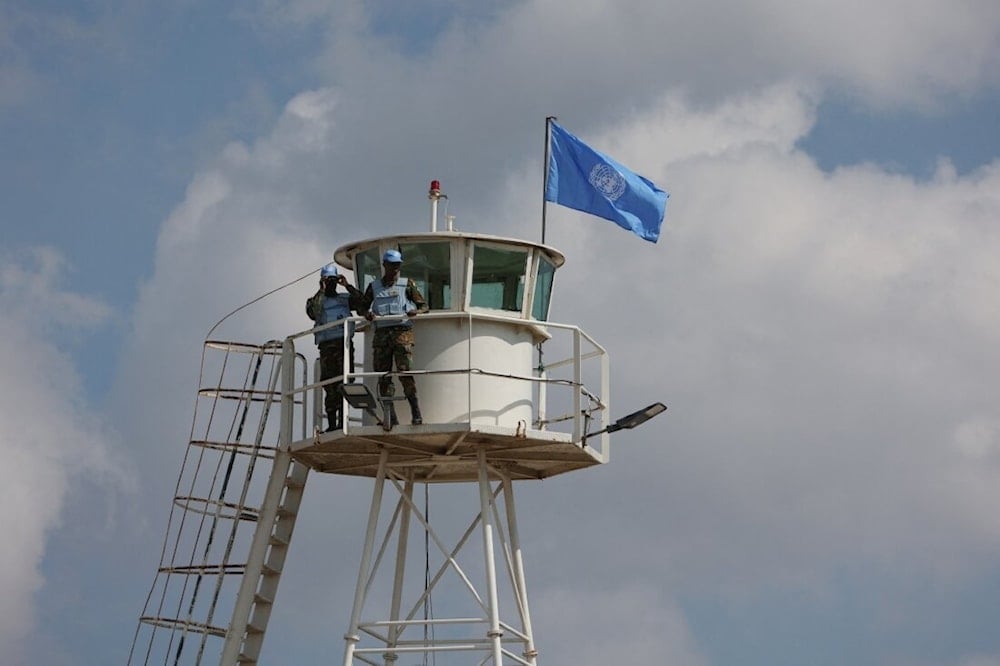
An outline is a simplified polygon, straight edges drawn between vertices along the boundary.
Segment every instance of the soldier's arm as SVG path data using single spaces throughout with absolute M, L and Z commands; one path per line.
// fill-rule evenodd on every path
M 363 294 L 356 311 L 361 316 L 367 316 L 370 312 L 370 308 L 374 298 L 372 284 L 369 284 Z
M 344 285 L 346 287 L 348 294 L 348 304 L 351 309 L 361 315 L 367 309 L 366 300 L 366 294 L 363 293 L 351 284 L 348 283 Z
M 412 279 L 408 279 L 407 288 L 407 297 L 416 307 L 416 312 L 427 312 L 429 308 L 423 296 Z
M 323 291 L 319 290 L 315 295 L 306 301 L 306 314 L 311 320 L 315 321 L 322 310 L 322 300 L 324 296 Z

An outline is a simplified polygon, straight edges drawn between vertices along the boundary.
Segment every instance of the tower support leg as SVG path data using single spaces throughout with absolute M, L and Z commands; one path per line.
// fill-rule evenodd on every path
M 344 659 L 344 666 L 352 666 L 355 647 L 360 639 L 360 619 L 367 592 L 367 576 L 370 566 L 378 519 L 380 511 L 387 470 L 388 450 L 384 448 L 380 455 L 379 465 L 375 482 L 370 509 L 367 528 L 360 565 L 349 629 L 345 637 L 346 644 Z
M 417 483 L 408 464 L 393 465 L 388 454 L 382 451 L 375 482 L 350 623 L 346 634 L 343 666 L 354 666 L 359 663 L 393 666 L 422 652 L 425 659 L 438 653 L 472 652 L 477 666 L 501 666 L 505 663 L 521 666 L 536 666 L 536 657 L 511 478 L 505 471 L 490 464 L 484 449 L 476 453 L 475 468 L 479 501 L 470 523 L 451 548 L 432 527 L 423 511 L 413 503 L 413 492 Z M 462 614 L 428 615 L 426 604 L 423 620 L 417 618 L 420 610 L 448 571 L 455 575 L 445 593 L 451 606 L 457 609 L 463 604 L 455 593 L 464 590 L 474 605 Z M 422 592 L 405 578 L 415 564 L 416 544 L 409 533 L 416 522 L 425 530 L 425 573 Z M 460 564 L 460 552 L 467 546 L 476 551 L 475 532 L 481 535 L 482 577 L 478 586 Z M 381 526 L 385 492 L 395 487 L 400 499 L 391 518 Z M 429 552 L 432 543 L 443 558 L 437 571 L 431 576 Z M 391 593 L 384 606 L 375 599 L 387 591 Z M 395 543 L 394 571 L 387 556 Z M 500 605 L 506 606 L 506 622 L 500 613 Z M 433 635 L 436 626 L 445 636 Z M 387 581 L 380 571 L 393 577 Z M 416 632 L 423 627 L 423 638 Z
M 396 563 L 390 613 L 390 620 L 388 648 L 385 658 L 386 665 L 394 664 L 398 656 L 393 650 L 396 646 L 402 627 L 399 623 L 400 617 L 400 609 L 404 583 L 407 554 L 413 491 L 414 484 L 411 479 L 405 482 L 404 497 L 400 505 L 401 514 L 398 534 Z
M 493 542 L 495 526 L 494 524 L 493 497 L 490 484 L 485 448 L 480 448 L 478 452 L 478 465 L 481 508 L 481 523 L 483 539 L 483 549 L 487 589 L 487 607 L 489 615 L 489 627 L 487 635 L 491 644 L 494 664 L 498 665 L 502 664 L 502 632 L 500 625 L 496 573 Z
M 533 634 L 528 601 L 522 554 L 519 538 L 513 492 L 513 485 L 509 476 L 504 476 L 503 483 L 504 496 L 513 569 L 512 574 L 513 584 L 522 621 L 525 643 L 524 658 L 530 665 L 535 666 L 537 653 L 533 640 Z

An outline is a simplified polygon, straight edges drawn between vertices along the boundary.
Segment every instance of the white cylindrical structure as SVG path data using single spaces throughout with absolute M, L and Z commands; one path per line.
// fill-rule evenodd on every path
M 430 373 L 418 380 L 425 421 L 435 423 L 470 423 L 516 427 L 519 421 L 527 424 L 533 418 L 532 383 L 516 377 L 530 377 L 533 354 L 533 335 L 523 327 L 516 327 L 506 323 L 464 317 L 453 319 L 429 319 L 418 323 L 415 366 Z M 434 374 L 434 372 L 466 367 L 474 371 L 469 374 Z
M 555 271 L 564 261 L 563 255 L 553 248 L 523 240 L 451 231 L 370 239 L 339 248 L 334 255 L 338 263 L 354 271 L 359 290 L 382 278 L 381 258 L 386 249 L 400 250 L 403 260 L 399 281 L 404 286 L 411 281 L 427 302 L 430 314 L 412 318 L 415 340 L 411 370 L 418 372 L 416 384 L 425 428 L 431 424 L 460 424 L 521 428 L 538 420 L 533 397 L 538 386 L 531 381 L 536 364 L 535 345 L 548 337 L 544 329 Z M 409 405 L 403 400 L 394 401 L 400 424 L 411 422 Z M 436 203 L 440 193 L 431 185 L 432 218 L 436 219 Z M 376 392 L 377 378 L 368 376 L 365 383 Z M 396 377 L 395 396 L 402 398 L 402 389 Z M 371 425 L 375 420 L 369 415 L 364 424 Z M 370 345 L 370 327 L 364 344 Z

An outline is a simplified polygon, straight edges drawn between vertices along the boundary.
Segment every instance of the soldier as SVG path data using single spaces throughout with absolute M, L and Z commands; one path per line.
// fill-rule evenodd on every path
M 383 277 L 370 283 L 365 292 L 361 310 L 369 321 L 375 321 L 376 328 L 373 338 L 373 369 L 378 372 L 391 372 L 394 360 L 397 371 L 407 371 L 411 369 L 415 340 L 412 322 L 402 317 L 411 318 L 429 309 L 413 280 L 407 279 L 404 285 L 398 278 L 403 258 L 398 250 L 387 250 L 383 256 Z M 401 376 L 400 382 L 411 409 L 412 425 L 422 424 L 422 418 L 418 402 L 415 381 L 412 376 Z M 391 376 L 386 375 L 379 379 L 379 392 L 381 397 L 392 397 L 396 391 Z M 390 400 L 389 405 L 390 427 L 398 424 L 394 406 Z
M 330 263 L 321 268 L 320 289 L 306 303 L 306 313 L 317 327 L 329 323 L 334 322 L 350 317 L 352 310 L 359 311 L 362 306 L 364 295 L 346 280 L 345 276 L 339 274 L 336 264 Z M 343 374 L 344 354 L 344 327 L 336 325 L 314 333 L 314 340 L 319 349 L 321 372 L 320 380 L 324 381 Z M 324 385 L 325 399 L 325 408 L 328 424 L 327 432 L 342 428 L 342 380 Z M 354 371 L 354 347 L 352 339 L 349 343 L 350 361 L 350 371 Z M 337 291 L 338 284 L 346 287 L 348 293 L 344 294 Z

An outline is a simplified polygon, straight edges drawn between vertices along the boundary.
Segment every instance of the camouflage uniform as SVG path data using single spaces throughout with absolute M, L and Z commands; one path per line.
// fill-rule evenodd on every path
M 343 374 L 344 352 L 342 339 L 322 343 L 319 347 L 320 371 L 320 381 L 324 381 Z M 341 380 L 324 386 L 325 397 L 324 404 L 327 414 L 340 414 L 342 403 Z M 354 369 L 354 348 L 353 341 L 349 341 L 349 368 L 352 373 Z M 330 423 L 334 428 L 341 425 L 338 418 L 335 423 Z
M 320 365 L 320 382 L 343 375 L 344 347 L 342 337 L 323 341 L 318 344 Z M 324 385 L 324 405 L 330 429 L 340 428 L 342 424 L 341 416 L 342 398 L 342 380 Z M 326 295 L 321 288 L 317 293 L 306 302 L 306 313 L 314 322 L 318 322 L 323 311 Z M 348 285 L 349 306 L 353 311 L 362 307 L 363 295 L 355 287 Z M 352 339 L 349 343 L 349 371 L 354 372 L 354 347 Z
M 411 371 L 415 341 L 415 336 L 411 326 L 408 322 L 401 325 L 376 328 L 373 335 L 372 369 L 377 372 L 388 372 L 392 370 L 394 362 L 397 371 Z M 407 279 L 406 296 L 416 307 L 419 313 L 429 310 L 425 300 L 412 279 Z M 416 384 L 413 376 L 401 376 L 400 380 L 404 394 L 408 399 L 415 400 L 417 396 Z M 395 387 L 391 376 L 385 376 L 379 379 L 379 395 L 385 397 L 392 397 L 395 393 Z M 363 306 L 366 312 L 374 300 L 372 288 L 370 284 L 366 291 Z
M 373 355 L 372 360 L 373 370 L 377 372 L 387 372 L 391 370 L 395 361 L 396 371 L 407 371 L 411 370 L 415 337 L 412 328 L 390 327 L 376 330 L 373 337 Z M 408 398 L 414 398 L 418 394 L 413 376 L 401 376 L 399 381 L 402 385 L 404 394 Z M 384 396 L 393 396 L 395 392 L 395 386 L 390 376 L 384 376 L 379 379 L 379 395 Z

